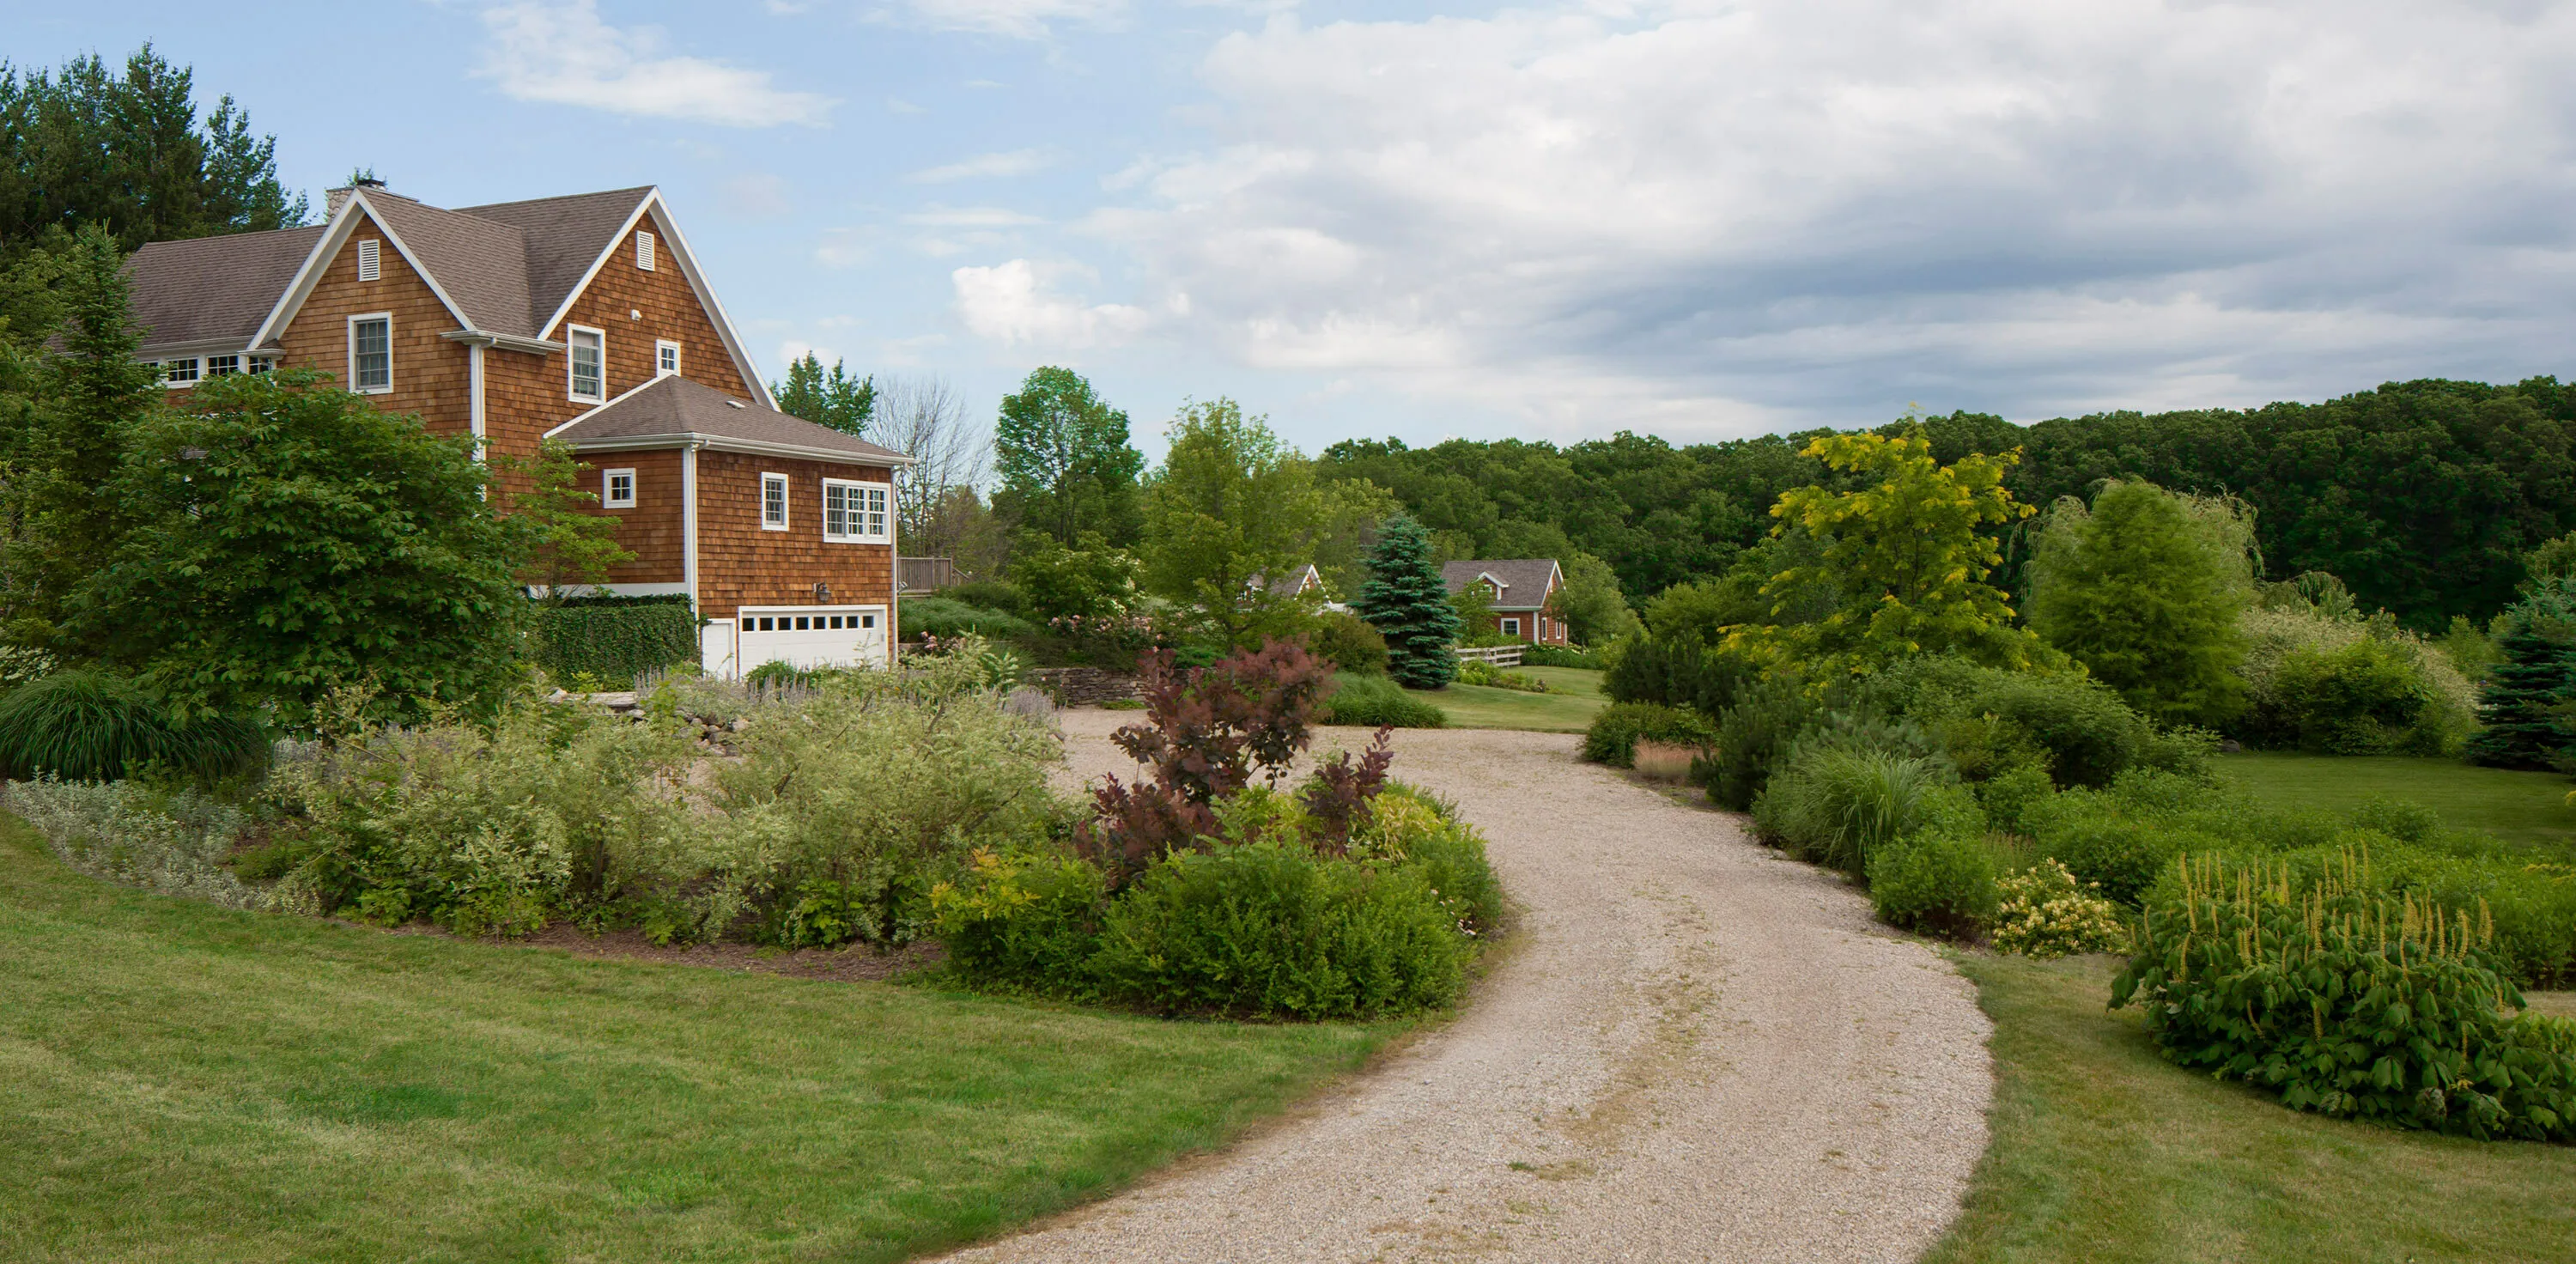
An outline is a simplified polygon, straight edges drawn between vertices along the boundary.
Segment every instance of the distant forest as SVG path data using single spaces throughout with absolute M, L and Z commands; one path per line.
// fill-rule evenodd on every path
M 2021 449 L 2012 490 L 2043 510 L 2061 496 L 2086 496 L 2105 478 L 2143 478 L 2180 492 L 2236 496 L 2253 507 L 2268 579 L 2324 570 L 2344 580 L 2365 608 L 2387 608 L 2408 625 L 2434 631 L 2460 615 L 2482 623 L 2515 597 L 2525 551 L 2576 529 L 2576 386 L 2543 376 L 2507 386 L 2433 379 L 2393 384 L 2318 404 L 2278 403 L 2254 409 L 2108 413 L 2020 425 L 1969 411 L 1889 423 L 1889 429 L 1920 424 L 1940 459 Z M 1454 440 L 1419 450 L 1394 440 L 1337 442 L 1319 457 L 1320 476 L 1367 479 L 1389 490 L 1434 533 L 1444 555 L 1480 557 L 1560 556 L 1578 550 L 1607 560 L 1630 599 L 1641 602 L 1677 582 L 1721 573 L 1769 528 L 1768 510 L 1783 490 L 1824 481 L 1822 466 L 1797 454 L 1818 431 L 1681 447 L 1628 433 L 1560 448 L 1544 442 Z M 2017 589 L 2018 535 L 2006 540 L 2006 585 Z

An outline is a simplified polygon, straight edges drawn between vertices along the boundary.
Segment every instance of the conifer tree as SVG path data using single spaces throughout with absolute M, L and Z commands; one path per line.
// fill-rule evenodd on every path
M 2515 768 L 2546 768 L 2576 744 L 2576 728 L 2567 711 L 2576 699 L 2576 577 L 2562 576 L 2541 580 L 2526 598 L 2507 609 L 2500 644 L 2506 660 L 2490 668 L 2481 692 L 2479 715 L 2483 728 L 2468 740 L 2467 755 L 2473 763 Z
M 1388 673 L 1402 686 L 1424 689 L 1443 688 L 1454 679 L 1458 666 L 1453 646 L 1461 623 L 1431 556 L 1429 537 L 1422 527 L 1410 517 L 1397 516 L 1386 523 L 1368 562 L 1370 577 L 1360 590 L 1355 608 L 1388 642 Z

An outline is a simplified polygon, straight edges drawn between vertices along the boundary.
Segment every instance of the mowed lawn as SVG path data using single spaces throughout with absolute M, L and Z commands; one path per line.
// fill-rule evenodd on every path
M 2565 805 L 2567 793 L 2576 786 L 2564 775 L 2477 767 L 2455 760 L 2391 756 L 2379 757 L 2326 756 L 2252 751 L 2218 759 L 2219 771 L 2274 806 L 2342 811 L 2373 796 L 2414 801 L 2437 811 L 2448 826 L 2486 831 L 2504 840 L 2555 854 L 2576 856 L 2576 810 Z
M 2019 1264 L 2260 1261 L 2271 1264 L 2432 1261 L 2559 1262 L 2576 1256 L 2576 1147 L 2455 1139 L 2301 1115 L 2243 1087 L 2177 1068 L 2155 1054 L 2136 1010 L 2105 1011 L 2113 965 L 2100 957 L 2048 963 L 1970 953 L 1960 959 L 1997 1028 L 1991 1047 L 1999 1074 L 1992 1144 L 1977 1172 L 1964 1216 L 1924 1264 Z M 2542 1003 L 2564 1013 L 2564 993 Z
M 62 869 L 16 818 L 0 817 L 0 1256 L 12 1261 L 891 1260 L 1000 1229 L 1110 1189 L 1193 1148 L 1210 1146 L 1371 1055 L 1399 1025 L 1254 1025 L 1164 1021 L 941 994 L 921 987 L 800 981 L 690 967 L 577 959 L 558 952 L 383 932 L 281 915 L 242 914 L 98 883 Z
M 1451 727 L 1514 729 L 1559 732 L 1583 732 L 1607 702 L 1600 692 L 1601 671 L 1575 668 L 1526 667 L 1513 669 L 1541 679 L 1551 687 L 1551 693 L 1539 694 L 1457 683 L 1438 691 L 1417 692 L 1414 696 L 1433 702 L 1446 713 Z

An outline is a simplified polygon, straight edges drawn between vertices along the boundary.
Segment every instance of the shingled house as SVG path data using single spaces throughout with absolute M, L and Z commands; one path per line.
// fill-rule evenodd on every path
M 321 368 L 386 410 L 419 415 L 434 433 L 476 435 L 492 453 L 531 457 L 545 436 L 569 442 L 592 469 L 585 475 L 634 560 L 613 569 L 607 589 L 620 594 L 687 594 L 700 614 L 704 665 L 728 676 L 776 658 L 804 665 L 890 662 L 895 636 L 895 469 L 910 462 L 903 454 L 781 413 L 654 187 L 443 210 L 364 182 L 332 193 L 325 224 L 145 245 L 128 263 L 145 358 L 157 363 L 175 403 L 209 378 L 289 367 Z
M 1531 644 L 1562 645 L 1569 643 L 1565 621 L 1553 612 L 1553 599 L 1564 584 L 1562 570 L 1554 559 L 1452 561 L 1443 566 L 1443 581 L 1453 598 L 1472 585 L 1483 587 L 1490 608 L 1497 618 L 1498 631 Z

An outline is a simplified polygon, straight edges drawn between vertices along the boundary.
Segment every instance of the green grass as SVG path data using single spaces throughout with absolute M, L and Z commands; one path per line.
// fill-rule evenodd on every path
M 2576 854 L 2576 810 L 2564 805 L 2571 782 L 2559 774 L 2483 768 L 2452 760 L 2395 756 L 2367 757 L 2250 752 L 2220 758 L 2218 767 L 2257 796 L 2277 806 L 2343 811 L 2371 796 L 2411 800 L 2436 810 L 2449 826 L 2487 831 L 2505 840 L 2560 854 Z
M 1117 1186 L 1185 1151 L 1214 1144 L 1369 1056 L 1401 1025 L 1252 1025 L 1163 1021 L 943 994 L 923 987 L 810 982 L 395 934 L 294 917 L 236 913 L 101 884 L 63 870 L 16 819 L 0 818 L 0 1253 L 11 1260 L 887 1260 L 996 1231 Z
M 1443 690 L 1416 694 L 1435 702 L 1447 713 L 1451 727 L 1516 729 L 1557 732 L 1580 732 L 1588 728 L 1595 714 L 1608 703 L 1599 692 L 1602 672 L 1590 669 L 1531 667 L 1515 669 L 1545 681 L 1556 692 L 1537 694 L 1487 687 L 1455 684 Z
M 1969 953 L 1961 960 L 1996 1028 L 1991 1046 L 1999 1074 L 1991 1144 L 1977 1171 L 1965 1214 L 1924 1264 L 2241 1261 L 2287 1264 L 2371 1261 L 2565 1261 L 2576 1238 L 2576 1147 L 2444 1138 L 2298 1114 L 2244 1088 L 2176 1068 L 2155 1055 L 2136 1010 L 2105 1011 L 2111 969 L 2098 958 L 2047 963 Z

